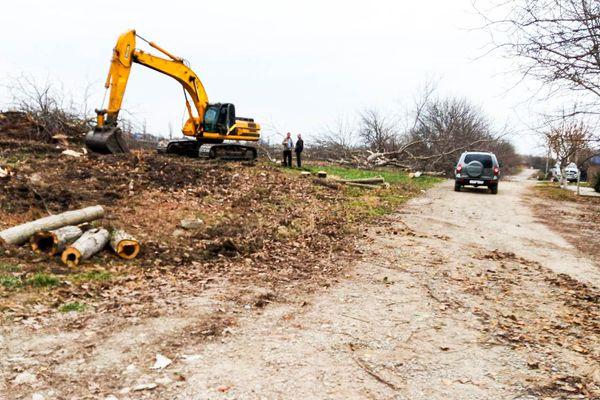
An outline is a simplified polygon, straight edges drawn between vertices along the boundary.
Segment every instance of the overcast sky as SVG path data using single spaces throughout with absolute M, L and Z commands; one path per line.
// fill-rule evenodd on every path
M 498 127 L 508 123 L 513 130 L 512 139 L 520 152 L 538 152 L 536 138 L 527 130 L 541 104 L 530 105 L 530 88 L 523 85 L 510 89 L 520 79 L 515 62 L 497 53 L 482 57 L 491 39 L 483 30 L 474 29 L 483 23 L 468 0 L 456 0 L 286 1 L 257 0 L 249 1 L 69 1 L 20 1 L 3 4 L 0 19 L 1 54 L 0 59 L 0 78 L 5 85 L 11 77 L 27 74 L 42 82 L 47 79 L 60 85 L 77 100 L 81 99 L 85 88 L 91 84 L 91 107 L 100 107 L 112 49 L 119 34 L 133 27 L 140 34 L 188 60 L 205 85 L 210 102 L 234 102 L 239 116 L 253 117 L 264 126 L 264 135 L 276 138 L 275 130 L 302 133 L 309 140 L 342 116 L 351 117 L 367 107 L 401 116 L 427 80 L 438 80 L 439 95 L 464 97 L 482 108 Z M 138 65 L 134 65 L 123 106 L 139 121 L 146 121 L 148 132 L 167 136 L 170 122 L 176 134 L 180 131 L 184 113 L 182 88 L 173 80 Z M 8 108 L 9 96 L 6 89 L 0 88 L 0 109 Z

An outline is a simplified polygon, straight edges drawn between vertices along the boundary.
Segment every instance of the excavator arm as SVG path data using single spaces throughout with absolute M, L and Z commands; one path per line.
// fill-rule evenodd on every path
M 200 78 L 185 64 L 183 59 L 174 56 L 153 42 L 147 43 L 151 46 L 169 57 L 169 59 L 162 58 L 145 52 L 136 48 L 136 34 L 134 29 L 120 36 L 114 49 L 110 68 L 105 87 L 110 90 L 108 109 L 97 111 L 98 117 L 98 125 L 116 125 L 117 119 L 122 103 L 130 73 L 132 63 L 138 63 L 168 76 L 178 81 L 182 86 L 186 94 L 190 97 L 196 112 L 195 116 L 186 95 L 186 106 L 190 116 L 182 132 L 188 136 L 196 136 L 200 131 L 200 126 L 209 100 Z

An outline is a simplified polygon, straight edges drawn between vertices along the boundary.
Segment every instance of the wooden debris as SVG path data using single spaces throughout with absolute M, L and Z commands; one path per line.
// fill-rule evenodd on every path
M 82 229 L 76 226 L 66 226 L 56 230 L 48 231 L 41 231 L 34 234 L 31 238 L 31 248 L 37 253 L 44 253 L 52 256 L 60 253 L 70 244 L 80 237 L 83 233 Z
M 367 189 L 378 189 L 383 187 L 383 185 L 368 184 L 351 182 L 344 182 L 345 185 L 353 187 L 357 187 Z
M 323 179 L 327 178 L 327 172 L 323 171 L 318 171 L 317 173 L 317 177 Z
M 385 182 L 384 178 L 379 176 L 379 177 L 362 178 L 352 179 L 335 179 L 315 178 L 313 182 L 320 185 L 335 189 L 339 189 L 343 185 L 362 188 L 367 189 L 372 189 L 389 188 L 389 184 Z
M 340 189 L 343 185 L 339 183 L 334 181 L 321 178 L 314 178 L 313 183 L 323 186 L 333 189 Z
M 100 228 L 98 229 L 94 229 L 87 231 L 75 242 L 64 250 L 61 257 L 62 262 L 70 267 L 77 266 L 81 261 L 89 258 L 103 249 L 109 241 L 110 235 L 106 229 Z
M 0 167 L 0 178 L 5 178 L 10 176 L 11 175 L 9 170 L 6 166 L 6 168 Z
M 138 240 L 129 234 L 122 230 L 114 230 L 111 235 L 110 240 L 110 246 L 117 255 L 122 258 L 129 260 L 134 258 L 138 255 L 140 250 L 140 246 Z
M 43 231 L 48 231 L 71 225 L 75 225 L 99 219 L 104 216 L 104 210 L 102 206 L 94 206 L 78 210 L 70 211 L 64 213 L 46 217 L 0 231 L 0 241 L 9 244 L 20 244 L 25 242 L 31 238 L 36 232 Z
M 376 380 L 381 383 L 385 385 L 394 391 L 399 392 L 401 388 L 393 383 L 385 379 L 374 371 L 373 368 L 366 364 L 362 359 L 358 357 L 354 354 L 355 350 L 354 346 L 351 342 L 348 346 L 350 351 L 350 354 L 355 363 L 361 368 L 368 374 Z
M 301 171 L 300 175 L 303 177 L 308 177 L 312 175 L 311 172 L 307 171 Z
M 343 179 L 338 181 L 345 183 L 351 183 L 368 184 L 372 184 L 374 185 L 386 183 L 383 177 L 372 177 L 370 178 L 349 179 Z
M 85 154 L 68 149 L 66 150 L 65 150 L 60 154 L 64 155 L 77 158 L 81 157 Z

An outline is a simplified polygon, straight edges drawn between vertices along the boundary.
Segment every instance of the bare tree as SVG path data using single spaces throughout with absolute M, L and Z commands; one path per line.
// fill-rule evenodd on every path
M 565 186 L 565 167 L 571 162 L 578 163 L 578 157 L 585 157 L 591 152 L 590 145 L 594 140 L 593 136 L 593 132 L 588 124 L 580 118 L 565 115 L 561 120 L 557 122 L 553 119 L 549 121 L 547 130 L 542 132 L 543 138 L 550 152 L 555 158 L 560 166 L 561 172 L 561 187 Z
M 522 65 L 524 74 L 532 76 L 547 84 L 592 94 L 597 105 L 600 95 L 600 29 L 600 2 L 596 0 L 515 0 L 501 2 L 485 16 L 493 33 L 499 33 L 502 38 L 497 45 L 508 50 L 509 54 L 519 57 L 523 61 Z M 501 13 L 502 17 L 493 17 L 494 11 Z
M 422 169 L 431 170 L 448 171 L 452 169 L 459 154 L 466 150 L 489 150 L 494 145 L 498 145 L 502 135 L 493 133 L 490 123 L 482 110 L 471 104 L 466 99 L 452 98 L 439 99 L 428 96 L 424 105 L 419 105 L 416 109 L 415 125 L 405 140 L 411 146 L 406 151 L 406 155 L 412 163 Z
M 367 109 L 360 114 L 360 119 L 358 133 L 361 139 L 368 148 L 375 152 L 388 152 L 393 150 L 396 144 L 397 134 L 395 122 L 388 117 L 384 116 L 378 111 L 374 109 Z
M 340 116 L 332 126 L 326 126 L 314 141 L 314 145 L 310 146 L 309 152 L 310 156 L 323 159 L 335 159 L 343 163 L 347 162 L 354 158 L 359 142 L 357 131 L 356 121 L 345 116 Z

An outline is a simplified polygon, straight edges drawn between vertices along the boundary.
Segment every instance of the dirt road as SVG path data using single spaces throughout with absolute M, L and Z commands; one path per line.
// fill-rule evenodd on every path
M 366 230 L 362 242 L 363 256 L 338 284 L 311 295 L 264 307 L 231 305 L 222 293 L 206 291 L 200 298 L 172 298 L 163 305 L 173 310 L 162 318 L 110 322 L 110 316 L 103 317 L 82 332 L 44 331 L 27 341 L 24 329 L 5 330 L 0 346 L 4 381 L 0 389 L 6 398 L 30 398 L 33 392 L 46 398 L 191 399 L 497 399 L 598 398 L 600 381 L 600 312 L 599 307 L 600 265 L 578 253 L 571 245 L 534 218 L 524 198 L 530 183 L 524 174 L 502 182 L 498 196 L 477 190 L 455 193 L 448 181 L 414 200 L 379 227 Z M 196 326 L 193 321 L 216 310 L 225 317 L 235 315 L 237 322 L 210 341 L 201 340 L 204 327 Z M 163 370 L 150 370 L 156 352 L 170 357 L 173 363 Z

